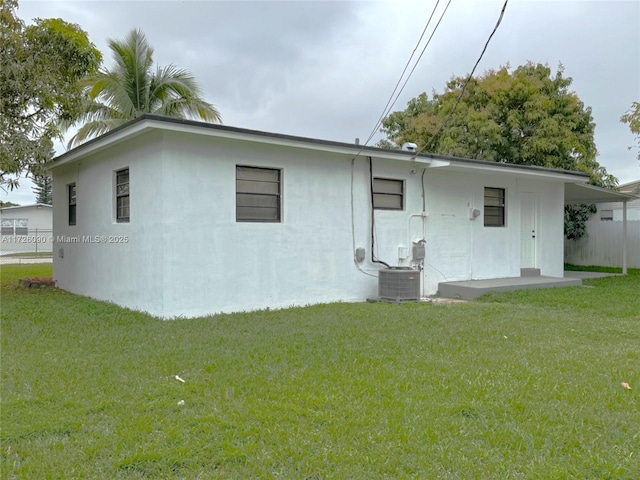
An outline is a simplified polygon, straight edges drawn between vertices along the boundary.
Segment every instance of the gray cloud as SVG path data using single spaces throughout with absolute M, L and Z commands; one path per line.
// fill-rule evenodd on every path
M 435 2 L 413 1 L 378 2 L 296 1 L 135 1 L 21 1 L 19 15 L 26 20 L 36 17 L 58 17 L 80 24 L 105 56 L 105 65 L 112 63 L 106 45 L 107 38 L 122 38 L 133 27 L 143 28 L 155 50 L 157 64 L 173 63 L 193 72 L 203 88 L 206 99 L 219 107 L 226 124 L 275 132 L 346 141 L 365 139 L 373 128 L 411 52 Z M 640 178 L 640 163 L 626 147 L 633 144 L 633 136 L 618 118 L 635 101 L 640 101 L 640 1 L 563 1 L 511 0 L 503 21 L 476 73 L 508 63 L 514 67 L 528 61 L 548 63 L 554 70 L 561 61 L 565 67 L 565 74 L 574 78 L 573 88 L 584 102 L 593 109 L 600 163 L 624 182 Z M 503 2 L 499 0 L 454 1 L 394 110 L 403 109 L 409 99 L 423 92 L 440 91 L 451 76 L 469 73 L 495 23 Z

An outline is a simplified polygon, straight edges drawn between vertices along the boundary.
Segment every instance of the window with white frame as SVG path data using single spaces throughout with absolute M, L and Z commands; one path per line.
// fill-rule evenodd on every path
M 236 166 L 236 222 L 271 222 L 276 223 L 281 222 L 281 170 L 267 168 L 243 166 Z
M 373 205 L 374 209 L 393 210 L 403 210 L 404 206 L 404 181 L 402 180 L 383 178 L 373 178 Z
M 489 227 L 501 227 L 505 226 L 506 215 L 505 189 L 500 188 L 484 187 L 484 226 Z
M 129 169 L 128 168 L 116 171 L 116 186 L 115 190 L 116 196 L 116 221 L 120 223 L 126 223 L 130 221 L 130 192 Z

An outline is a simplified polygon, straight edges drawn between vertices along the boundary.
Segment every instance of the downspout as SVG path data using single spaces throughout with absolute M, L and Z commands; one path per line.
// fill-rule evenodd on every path
M 368 157 L 369 161 L 370 181 L 370 189 L 371 211 L 371 259 L 372 263 L 376 263 L 381 264 L 387 267 L 387 268 L 391 268 L 390 265 L 383 261 L 376 259 L 374 253 L 374 234 L 375 228 L 374 199 L 373 184 L 372 157 L 370 156 Z
M 426 168 L 423 168 L 423 171 L 421 177 L 422 198 L 422 213 L 424 214 L 426 211 L 426 206 L 425 191 L 424 178 L 426 170 Z
M 421 276 L 422 283 L 422 287 L 421 296 L 425 298 L 425 281 L 426 271 L 427 271 L 425 266 L 426 262 L 426 197 L 424 180 L 426 169 L 424 167 L 421 177 L 422 199 L 422 210 L 421 214 L 422 220 L 422 228 L 423 232 L 422 239 L 425 244 L 425 254 L 422 263 L 423 272 Z
M 627 274 L 627 202 L 625 199 L 623 202 L 623 224 L 622 247 L 622 274 L 625 275 Z

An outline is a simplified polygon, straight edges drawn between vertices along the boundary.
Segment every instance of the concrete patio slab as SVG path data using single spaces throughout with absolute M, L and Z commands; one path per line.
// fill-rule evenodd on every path
M 528 277 L 517 277 L 494 279 L 461 281 L 451 282 L 443 282 L 439 283 L 439 296 L 447 298 L 457 298 L 465 300 L 473 300 L 486 293 L 520 290 L 525 289 L 534 289 L 581 286 L 582 282 L 581 278 L 565 278 L 541 276 L 530 276 Z

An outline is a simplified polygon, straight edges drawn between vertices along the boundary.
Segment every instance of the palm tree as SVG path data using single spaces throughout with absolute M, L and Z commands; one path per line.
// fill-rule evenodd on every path
M 115 63 L 112 69 L 102 69 L 95 75 L 87 79 L 85 85 L 86 103 L 83 115 L 75 123 L 83 125 L 69 143 L 70 148 L 109 131 L 144 114 L 154 114 L 180 118 L 188 118 L 201 119 L 207 122 L 221 123 L 220 112 L 213 105 L 201 99 L 201 91 L 192 74 L 171 64 L 166 67 L 157 67 L 153 72 L 153 50 L 141 29 L 133 29 L 123 41 L 109 39 L 108 46 L 112 50 Z

